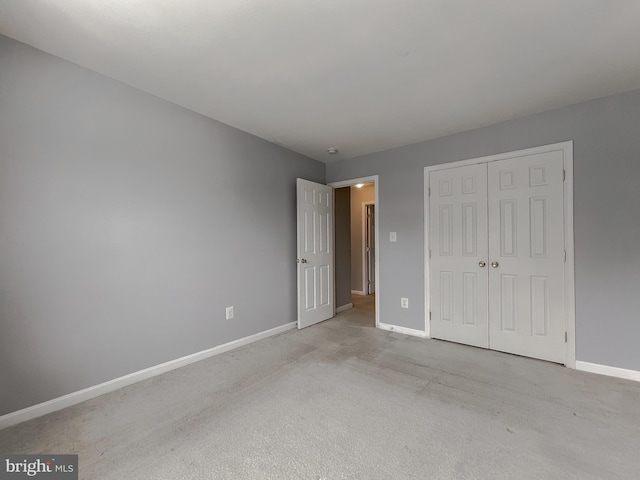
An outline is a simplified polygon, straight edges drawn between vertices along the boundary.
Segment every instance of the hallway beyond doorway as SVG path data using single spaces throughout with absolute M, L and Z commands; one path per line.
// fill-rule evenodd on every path
M 364 296 L 360 295 L 352 295 L 351 298 L 352 308 L 337 315 L 336 318 L 347 320 L 356 323 L 361 326 L 368 327 L 375 327 L 375 295 L 368 295 Z

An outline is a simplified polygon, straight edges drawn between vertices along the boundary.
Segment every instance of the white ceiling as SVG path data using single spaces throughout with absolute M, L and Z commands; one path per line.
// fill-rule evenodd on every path
M 0 33 L 324 162 L 362 155 L 615 93 L 640 88 L 640 0 L 50 0 L 0 0 Z M 337 147 L 341 153 L 330 157 L 326 154 L 327 147 Z

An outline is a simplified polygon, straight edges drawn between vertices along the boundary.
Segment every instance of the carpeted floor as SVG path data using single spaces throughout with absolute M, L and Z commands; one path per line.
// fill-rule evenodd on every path
M 70 408 L 0 431 L 0 453 L 79 453 L 81 479 L 498 479 L 640 479 L 640 383 L 583 373 L 549 363 L 440 341 L 420 339 L 374 329 L 372 297 L 354 299 L 355 308 L 319 325 L 299 331 L 293 330 L 105 395 Z

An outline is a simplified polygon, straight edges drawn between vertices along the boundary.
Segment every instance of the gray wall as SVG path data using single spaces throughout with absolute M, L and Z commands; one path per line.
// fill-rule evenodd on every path
M 335 226 L 335 300 L 336 307 L 347 305 L 351 303 L 351 236 L 350 213 L 350 187 L 336 188 L 334 194 L 334 206 L 335 214 L 334 218 Z
M 366 184 L 361 189 L 351 186 L 351 289 L 355 291 L 366 292 L 363 282 L 363 251 L 364 247 L 363 228 L 363 211 L 362 202 L 373 202 L 375 199 L 375 188 L 373 184 Z
M 0 36 L 0 386 L 0 415 L 171 360 L 296 320 L 295 177 L 325 182 L 325 165 L 9 39 Z M 236 318 L 228 322 L 224 317 L 226 305 L 234 305 Z
M 640 370 L 640 223 L 640 90 L 579 104 L 454 135 L 327 165 L 327 181 L 331 182 L 379 174 L 380 284 L 380 320 L 384 322 L 420 330 L 424 330 L 424 266 L 423 167 L 569 140 L 574 140 L 574 203 L 577 360 L 636 370 Z M 410 297 L 410 309 L 400 309 L 400 296 Z M 397 243 L 388 243 L 388 231 L 397 231 Z

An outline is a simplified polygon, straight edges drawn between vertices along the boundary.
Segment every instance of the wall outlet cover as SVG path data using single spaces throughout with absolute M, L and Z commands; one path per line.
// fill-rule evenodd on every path
M 226 307 L 226 319 L 228 320 L 233 318 L 234 316 L 234 307 L 232 306 L 228 306 L 230 307 Z
M 409 305 L 408 298 L 402 297 L 401 300 L 401 308 L 409 308 Z

